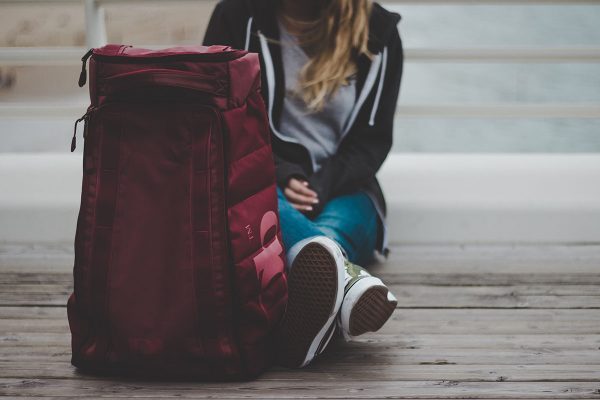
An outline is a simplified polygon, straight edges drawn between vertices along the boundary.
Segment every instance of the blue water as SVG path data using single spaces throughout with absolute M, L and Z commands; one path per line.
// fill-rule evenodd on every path
M 405 48 L 499 47 L 514 46 L 543 47 L 600 46 L 600 5 L 428 5 L 385 5 L 403 16 L 399 26 Z M 400 94 L 400 108 L 404 104 L 450 104 L 455 103 L 476 104 L 497 103 L 526 104 L 537 103 L 600 104 L 600 63 L 563 63 L 543 64 L 521 63 L 416 63 L 406 62 Z M 397 118 L 395 126 L 394 151 L 488 152 L 600 152 L 600 119 L 535 119 L 427 118 Z

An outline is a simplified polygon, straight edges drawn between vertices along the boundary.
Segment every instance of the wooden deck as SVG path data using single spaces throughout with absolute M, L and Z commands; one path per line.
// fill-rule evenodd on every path
M 373 271 L 389 284 L 399 299 L 399 306 L 391 321 L 379 333 L 366 335 L 351 344 L 335 343 L 321 359 L 302 370 L 274 369 L 255 382 L 223 384 L 147 382 L 126 379 L 110 380 L 81 375 L 70 364 L 70 338 L 65 305 L 72 283 L 72 246 L 68 244 L 59 247 L 0 245 L 0 397 L 153 398 L 509 398 L 600 398 L 600 246 L 559 247 L 419 246 L 394 248 L 389 262 L 374 267 Z

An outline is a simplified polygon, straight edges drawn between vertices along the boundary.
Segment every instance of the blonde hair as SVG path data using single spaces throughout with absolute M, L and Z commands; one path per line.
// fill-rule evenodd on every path
M 365 54 L 371 59 L 372 55 L 367 48 L 369 33 L 369 21 L 372 4 L 370 0 L 329 0 L 322 10 L 320 16 L 316 20 L 307 22 L 301 21 L 295 21 L 304 26 L 303 33 L 298 36 L 299 43 L 306 51 L 309 56 L 309 61 L 300 69 L 299 84 L 299 94 L 311 111 L 318 111 L 322 109 L 325 103 L 341 86 L 349 83 L 348 78 L 357 71 L 356 60 L 360 54 Z M 292 18 L 285 16 L 288 21 Z

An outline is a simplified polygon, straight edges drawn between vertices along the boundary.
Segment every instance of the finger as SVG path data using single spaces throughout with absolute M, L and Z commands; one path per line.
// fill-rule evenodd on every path
M 315 204 L 315 200 L 319 201 L 316 198 L 303 195 L 295 191 L 288 187 L 284 189 L 284 195 L 292 202 L 304 205 L 308 205 Z
M 289 201 L 292 202 L 303 205 L 310 205 L 315 204 L 315 202 L 316 198 L 303 195 L 295 191 L 288 187 L 284 189 L 284 194 Z
M 289 203 L 296 209 L 300 211 L 312 211 L 313 209 L 313 207 L 309 205 L 304 205 L 291 202 Z
M 289 187 L 293 189 L 295 191 L 306 196 L 314 197 L 318 197 L 317 193 L 308 187 L 308 182 L 299 180 L 294 178 L 292 178 L 289 183 Z
M 317 197 L 318 197 L 318 194 L 313 190 L 308 187 L 308 182 L 299 180 L 294 178 L 292 178 L 289 183 L 289 187 L 293 189 L 293 190 L 306 196 Z

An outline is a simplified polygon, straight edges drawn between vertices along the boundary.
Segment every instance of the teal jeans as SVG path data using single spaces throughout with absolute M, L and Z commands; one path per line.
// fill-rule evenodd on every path
M 279 214 L 284 245 L 287 250 L 296 243 L 306 238 L 321 235 L 327 236 L 337 242 L 342 248 L 349 260 L 364 267 L 373 261 L 378 229 L 378 215 L 372 201 L 367 194 L 361 191 L 331 199 L 317 216 L 311 219 L 293 207 L 286 198 L 281 189 L 277 187 Z

